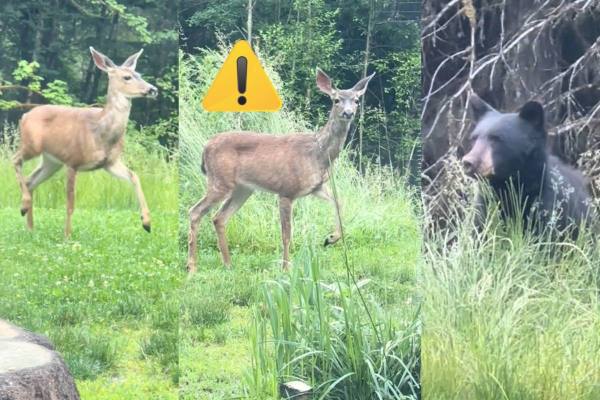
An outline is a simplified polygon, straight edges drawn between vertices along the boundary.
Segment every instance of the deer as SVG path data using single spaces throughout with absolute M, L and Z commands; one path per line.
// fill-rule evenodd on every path
M 124 137 L 131 109 L 131 99 L 141 97 L 156 98 L 158 94 L 157 88 L 144 80 L 136 70 L 137 62 L 144 49 L 127 58 L 119 67 L 109 58 L 90 46 L 91 55 L 96 67 L 108 75 L 108 87 L 106 101 L 104 107 L 76 107 L 57 105 L 45 105 L 39 106 L 24 114 L 20 121 L 20 145 L 12 160 L 22 194 L 21 215 L 27 217 L 27 228 L 33 231 L 33 214 L 32 193 L 37 187 L 56 173 L 64 165 L 67 169 L 67 211 L 64 234 L 68 238 L 71 234 L 71 219 L 74 209 L 74 200 L 76 176 L 78 172 L 104 169 L 115 177 L 129 182 L 134 188 L 140 208 L 143 227 L 147 232 L 151 231 L 150 214 L 138 176 L 124 164 L 121 158 L 124 145 Z M 26 179 L 23 175 L 22 169 L 25 162 L 41 155 L 41 163 Z
M 199 222 L 216 204 L 224 203 L 213 219 L 218 245 L 224 266 L 231 267 L 231 260 L 225 233 L 226 224 L 256 190 L 278 194 L 283 250 L 282 267 L 285 272 L 290 267 L 289 248 L 292 235 L 292 213 L 293 203 L 296 199 L 311 195 L 333 204 L 335 215 L 335 230 L 325 239 L 325 246 L 334 244 L 342 237 L 342 230 L 339 204 L 329 188 L 330 168 L 343 149 L 351 124 L 355 116 L 360 99 L 365 93 L 374 73 L 358 81 L 350 90 L 338 90 L 325 72 L 317 67 L 316 76 L 316 87 L 333 101 L 327 123 L 317 133 L 296 133 L 285 135 L 271 135 L 254 132 L 225 132 L 214 135 L 206 144 L 202 156 L 201 171 L 206 175 L 207 189 L 204 197 L 189 209 L 189 224 L 187 269 L 191 275 L 197 270 L 197 239 Z

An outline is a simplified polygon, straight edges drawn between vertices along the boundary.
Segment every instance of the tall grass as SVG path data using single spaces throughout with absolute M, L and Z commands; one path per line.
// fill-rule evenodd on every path
M 321 266 L 319 258 L 306 247 L 296 261 L 296 265 L 290 276 L 266 283 L 263 288 L 259 306 L 255 307 L 253 323 L 250 332 L 253 366 L 247 377 L 251 398 L 277 398 L 280 383 L 299 379 L 315 385 L 314 394 L 317 399 L 417 399 L 419 391 L 418 373 L 419 357 L 418 317 L 417 313 L 407 326 L 395 314 L 387 312 L 372 296 L 367 302 L 361 301 L 359 290 L 370 282 L 364 279 L 355 286 L 352 281 L 336 280 L 328 282 L 321 277 Z
M 463 218 L 450 235 L 447 231 L 436 232 L 426 243 L 422 291 L 424 296 L 422 354 L 423 359 L 422 382 L 425 399 L 546 399 L 600 399 L 600 270 L 599 266 L 600 252 L 592 232 L 583 232 L 576 241 L 555 241 L 550 234 L 542 237 L 522 233 L 522 221 L 505 225 L 494 212 L 482 232 L 477 234 L 473 215 L 467 212 L 467 218 Z

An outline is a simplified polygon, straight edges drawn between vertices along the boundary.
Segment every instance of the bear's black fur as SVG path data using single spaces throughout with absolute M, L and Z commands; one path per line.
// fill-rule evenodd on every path
M 470 136 L 471 149 L 462 159 L 464 168 L 469 175 L 484 179 L 489 183 L 500 206 L 501 215 L 505 218 L 514 218 L 521 213 L 525 228 L 532 228 L 539 232 L 551 227 L 561 232 L 571 228 L 574 233 L 581 224 L 590 222 L 593 218 L 591 200 L 586 180 L 580 172 L 570 167 L 548 152 L 547 141 L 547 133 L 544 126 L 544 110 L 540 103 L 532 101 L 527 103 L 516 113 L 500 113 L 473 93 L 471 99 L 471 110 L 476 124 Z M 483 194 L 479 194 L 477 201 L 481 214 L 485 217 L 486 205 Z

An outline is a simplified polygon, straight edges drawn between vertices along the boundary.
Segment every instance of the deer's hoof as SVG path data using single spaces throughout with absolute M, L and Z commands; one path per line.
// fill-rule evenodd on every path
M 151 233 L 151 227 L 150 223 L 143 223 L 143 227 L 146 232 Z
M 335 244 L 339 239 L 339 238 L 332 234 L 331 234 L 327 236 L 324 243 L 324 247 Z
M 27 207 L 22 207 L 20 210 L 21 216 L 25 216 L 28 212 L 29 208 Z

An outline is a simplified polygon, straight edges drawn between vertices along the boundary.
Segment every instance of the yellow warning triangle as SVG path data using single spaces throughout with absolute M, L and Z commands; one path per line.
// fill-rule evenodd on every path
M 202 104 L 205 110 L 210 111 L 278 111 L 282 105 L 281 99 L 248 42 L 240 39 L 234 46 L 225 61 L 204 98 Z

